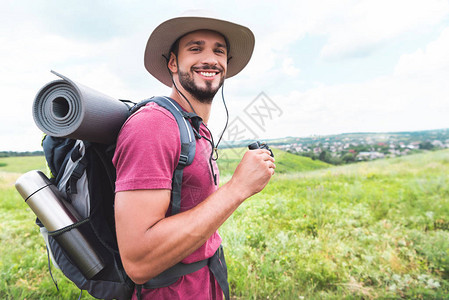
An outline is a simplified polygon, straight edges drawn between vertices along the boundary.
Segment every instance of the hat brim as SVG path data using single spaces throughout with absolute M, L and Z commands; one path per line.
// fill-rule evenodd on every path
M 231 58 L 228 63 L 226 78 L 230 78 L 240 72 L 247 64 L 252 56 L 255 40 L 253 33 L 249 28 L 230 22 L 214 18 L 200 17 L 178 17 L 166 21 L 158 26 L 151 35 L 147 43 L 144 58 L 144 64 L 146 69 L 156 78 L 164 84 L 170 87 L 172 86 L 172 79 L 167 66 L 167 61 L 165 57 L 169 57 L 169 52 L 172 45 L 178 38 L 190 32 L 204 29 L 218 32 L 225 36 L 229 44 L 229 52 L 228 56 Z

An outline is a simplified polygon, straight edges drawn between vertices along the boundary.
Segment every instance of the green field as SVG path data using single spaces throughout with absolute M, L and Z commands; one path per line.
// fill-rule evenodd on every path
M 331 165 L 318 160 L 312 160 L 306 157 L 296 155 L 276 149 L 272 150 L 276 160 L 276 174 L 283 174 L 292 173 L 300 171 L 302 172 L 316 170 L 330 167 Z M 225 182 L 229 180 L 247 148 L 230 148 L 228 149 L 219 150 L 219 157 L 218 161 L 220 173 L 221 182 Z
M 226 253 L 233 299 L 449 299 L 449 150 L 336 167 L 276 150 L 277 173 L 264 191 L 247 200 L 220 229 Z M 58 294 L 48 274 L 46 252 L 32 213 L 13 187 L 15 179 L 22 173 L 31 169 L 45 169 L 43 158 L 0 158 L 0 165 L 0 273 L 0 299 L 77 299 L 79 290 L 54 269 L 61 290 Z M 241 153 L 232 149 L 220 151 L 219 163 L 223 181 L 229 179 Z M 85 292 L 82 299 L 92 299 Z

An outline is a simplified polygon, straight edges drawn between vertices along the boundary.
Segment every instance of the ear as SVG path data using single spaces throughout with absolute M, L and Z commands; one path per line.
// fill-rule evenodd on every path
M 168 61 L 168 67 L 172 74 L 177 72 L 177 58 L 172 51 L 170 54 L 170 57 Z

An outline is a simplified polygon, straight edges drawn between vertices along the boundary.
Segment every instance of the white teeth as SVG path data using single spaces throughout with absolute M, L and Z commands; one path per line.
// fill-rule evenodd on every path
M 200 72 L 200 74 L 206 77 L 212 77 L 217 74 L 213 72 Z

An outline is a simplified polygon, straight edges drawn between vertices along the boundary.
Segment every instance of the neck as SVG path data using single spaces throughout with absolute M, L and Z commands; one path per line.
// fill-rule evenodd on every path
M 196 112 L 197 115 L 202 118 L 203 122 L 207 124 L 210 116 L 211 108 L 212 103 L 206 104 L 208 103 L 203 103 L 198 100 L 192 95 L 186 91 L 181 87 L 180 90 L 185 97 L 187 98 L 191 105 L 190 107 L 189 103 L 184 98 L 178 91 L 174 85 L 172 91 L 170 97 L 180 104 L 186 111 L 191 112 Z M 192 109 L 193 106 L 193 111 Z

